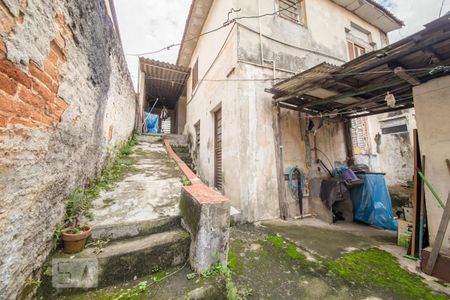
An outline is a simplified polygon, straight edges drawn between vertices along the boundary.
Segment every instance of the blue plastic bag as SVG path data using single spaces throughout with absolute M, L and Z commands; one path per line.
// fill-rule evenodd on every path
M 144 112 L 144 114 L 146 121 L 146 132 L 149 133 L 159 133 L 158 122 L 159 124 L 159 119 L 158 115 L 152 114 L 150 114 L 146 112 Z
M 363 174 L 364 183 L 362 186 L 351 188 L 351 196 L 353 203 L 353 212 L 355 220 L 361 221 L 380 228 L 391 230 L 397 230 L 397 222 L 394 218 L 392 211 L 392 204 L 389 192 L 385 180 L 384 175 L 380 174 Z

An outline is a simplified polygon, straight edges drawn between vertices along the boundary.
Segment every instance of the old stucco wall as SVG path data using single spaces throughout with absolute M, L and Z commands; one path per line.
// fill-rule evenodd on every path
M 224 194 L 231 200 L 231 204 L 241 210 L 243 220 L 250 221 L 279 217 L 279 205 L 274 133 L 273 126 L 272 96 L 263 90 L 273 85 L 272 77 L 285 78 L 324 61 L 336 64 L 340 64 L 348 60 L 346 41 L 346 30 L 352 21 L 371 32 L 375 47 L 384 47 L 385 43 L 379 30 L 341 7 L 327 0 L 306 1 L 307 26 L 300 25 L 276 16 L 269 16 L 259 19 L 244 19 L 231 26 L 200 38 L 191 60 L 190 67 L 198 60 L 200 84 L 192 91 L 191 77 L 187 83 L 187 114 L 185 132 L 195 138 L 194 124 L 200 121 L 200 159 L 198 165 L 199 176 L 210 185 L 214 185 L 214 123 L 213 112 L 220 107 L 222 108 L 223 131 L 223 160 Z M 231 14 L 230 17 L 272 13 L 276 8 L 276 1 L 229 1 L 219 0 L 214 2 L 202 31 L 203 32 L 219 27 L 227 20 L 228 13 L 232 7 L 242 9 L 238 14 Z M 288 166 L 305 164 L 305 151 L 298 124 L 298 114 L 291 114 L 283 110 L 282 120 L 283 144 L 286 148 L 284 165 L 287 172 Z M 317 136 L 318 147 L 330 156 L 333 161 L 345 162 L 346 156 L 342 124 L 325 124 Z M 313 165 L 310 170 L 310 177 L 323 177 L 326 173 L 317 171 L 317 166 Z M 292 208 L 294 216 L 298 210 L 293 202 Z
M 120 43 L 103 1 L 90 1 L 6 0 L 0 2 L 0 148 L 0 232 L 0 299 L 14 299 L 24 286 L 26 279 L 39 269 L 50 250 L 52 235 L 56 225 L 64 218 L 65 201 L 69 193 L 86 182 L 88 178 L 98 173 L 108 155 L 108 149 L 125 141 L 132 134 L 135 112 L 135 97 Z
M 372 171 L 386 173 L 386 181 L 389 186 L 398 186 L 403 185 L 412 180 L 413 174 L 413 131 L 416 127 L 415 114 L 414 109 L 408 109 L 399 111 L 366 117 L 361 119 L 352 130 L 352 138 L 355 149 L 355 153 L 360 153 L 355 155 L 355 162 L 368 165 Z M 389 127 L 394 126 L 404 124 L 408 127 L 406 132 L 402 132 L 386 134 L 382 134 L 382 127 Z M 381 134 L 381 142 L 378 148 L 374 137 L 379 133 Z M 365 127 L 367 132 L 363 133 L 361 129 L 356 127 Z M 363 141 L 364 135 L 366 135 Z
M 413 88 L 414 102 L 421 154 L 426 156 L 426 164 L 425 175 L 437 193 L 445 204 L 449 191 L 449 186 L 450 175 L 445 160 L 450 158 L 450 124 L 449 120 L 450 110 L 449 102 L 450 94 L 450 76 L 439 78 Z M 431 245 L 433 245 L 442 215 L 443 211 L 434 197 L 428 189 L 426 189 L 426 203 L 428 222 L 428 226 Z M 446 232 L 446 236 L 443 243 L 442 252 L 450 254 L 450 224 Z

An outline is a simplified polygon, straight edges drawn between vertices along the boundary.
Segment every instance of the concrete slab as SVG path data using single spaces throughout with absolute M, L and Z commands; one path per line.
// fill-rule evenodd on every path
M 169 231 L 120 241 L 112 242 L 103 247 L 101 252 L 93 245 L 76 254 L 65 254 L 61 252 L 56 252 L 52 259 L 65 259 L 69 260 L 84 259 L 96 260 L 98 268 L 95 274 L 98 279 L 98 288 L 106 287 L 121 282 L 129 282 L 136 278 L 151 274 L 155 270 L 162 270 L 184 264 L 188 256 L 190 240 L 188 233 L 181 229 Z M 42 292 L 47 295 L 51 295 L 58 291 L 54 290 L 51 286 L 52 277 L 46 275 L 44 278 L 44 286 Z M 70 293 L 78 291 L 80 289 L 63 289 L 63 293 Z
M 119 227 L 123 227 L 133 223 L 145 222 L 162 218 L 171 217 L 181 215 L 178 206 L 182 187 L 181 178 L 181 173 L 177 165 L 169 156 L 162 142 L 156 140 L 152 137 L 138 137 L 138 143 L 134 149 L 134 153 L 130 156 L 134 161 L 133 165 L 124 179 L 118 183 L 111 191 L 104 191 L 100 195 L 93 203 L 93 220 L 88 222 L 95 228 L 111 228 L 112 225 Z

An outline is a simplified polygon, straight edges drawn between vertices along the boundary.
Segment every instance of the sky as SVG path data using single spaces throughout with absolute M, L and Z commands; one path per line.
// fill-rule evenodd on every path
M 114 0 L 122 42 L 131 75 L 136 88 L 138 69 L 138 57 L 130 55 L 153 51 L 181 41 L 187 16 L 189 11 L 191 0 Z M 389 34 L 390 42 L 394 42 L 422 29 L 424 25 L 437 18 L 443 2 L 442 15 L 450 10 L 450 0 L 377 0 L 406 23 L 404 27 Z M 146 57 L 172 63 L 176 63 L 179 47 L 174 47 L 169 50 L 165 50 L 159 53 Z

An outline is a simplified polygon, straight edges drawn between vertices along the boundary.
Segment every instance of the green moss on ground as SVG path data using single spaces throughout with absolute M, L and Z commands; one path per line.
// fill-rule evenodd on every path
M 430 289 L 421 279 L 418 275 L 410 273 L 400 266 L 396 258 L 387 252 L 376 248 L 372 248 L 367 250 L 357 251 L 347 254 L 337 260 L 325 261 L 325 265 L 333 272 L 345 280 L 367 288 L 388 289 L 400 295 L 418 299 L 447 299 L 447 297 L 433 294 Z
M 267 238 L 268 242 L 273 245 L 273 247 L 281 251 L 290 258 L 295 259 L 303 260 L 305 259 L 305 255 L 297 250 L 297 246 L 293 243 L 290 242 L 279 236 L 274 236 L 272 235 Z
M 230 249 L 228 253 L 228 266 L 232 272 L 237 271 L 238 265 L 238 258 L 237 254 L 234 250 Z

